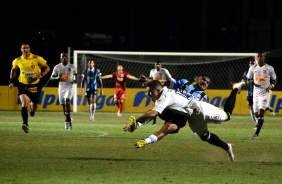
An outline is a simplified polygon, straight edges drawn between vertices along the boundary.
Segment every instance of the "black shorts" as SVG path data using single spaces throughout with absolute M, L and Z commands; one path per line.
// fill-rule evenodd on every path
M 86 97 L 89 98 L 97 95 L 97 90 L 92 90 L 90 91 L 86 91 L 85 94 Z
M 169 122 L 177 125 L 178 129 L 176 131 L 169 133 L 171 134 L 178 133 L 179 129 L 184 127 L 186 125 L 187 121 L 187 116 L 181 115 L 174 112 L 170 110 L 165 109 L 162 113 L 162 114 L 159 115 L 160 118 L 165 121 L 164 124 L 168 123 Z
M 253 104 L 253 96 L 247 96 L 247 104 L 250 106 L 254 105 Z
M 26 94 L 30 99 L 33 103 L 38 104 L 41 91 L 42 91 L 42 87 L 41 87 L 40 83 L 35 84 L 31 85 L 27 85 L 22 83 L 18 83 L 18 96 L 20 96 L 22 94 Z

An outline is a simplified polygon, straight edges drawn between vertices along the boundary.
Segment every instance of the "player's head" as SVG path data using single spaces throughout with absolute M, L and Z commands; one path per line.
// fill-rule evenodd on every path
M 91 70 L 93 68 L 95 64 L 94 60 L 89 60 L 88 62 L 88 66 Z
M 162 68 L 162 64 L 160 60 L 156 60 L 155 64 L 155 68 L 158 70 L 160 70 Z
M 158 80 L 154 80 L 150 81 L 147 85 L 146 90 L 147 90 L 147 94 L 151 99 L 154 102 L 159 99 L 160 96 L 162 91 L 162 86 L 160 81 Z
M 66 66 L 68 63 L 68 54 L 66 52 L 62 52 L 60 55 L 60 60 L 62 64 Z
M 22 42 L 21 44 L 21 48 L 20 48 L 23 55 L 28 56 L 30 55 L 30 45 L 26 42 Z
M 265 61 L 265 54 L 262 52 L 258 52 L 256 56 L 257 63 L 260 65 L 264 65 Z
M 123 66 L 119 64 L 117 67 L 117 71 L 119 72 L 123 72 Z
M 198 78 L 196 82 L 196 85 L 202 89 L 203 90 L 209 89 L 208 88 L 211 82 L 211 77 L 209 75 L 205 74 L 201 74 L 197 76 L 199 77 Z

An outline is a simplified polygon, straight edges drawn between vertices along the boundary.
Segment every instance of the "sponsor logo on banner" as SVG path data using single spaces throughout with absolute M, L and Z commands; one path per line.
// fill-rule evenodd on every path
M 153 104 L 150 99 L 147 95 L 144 89 L 127 89 L 127 96 L 125 102 L 125 106 L 126 112 L 143 112 L 152 108 Z M 45 88 L 41 93 L 39 102 L 39 106 L 38 110 L 61 110 L 61 106 L 59 100 L 57 92 L 57 88 L 51 89 Z M 114 100 L 113 89 L 109 88 L 110 89 L 104 89 L 104 94 L 112 94 L 108 95 L 97 96 L 96 101 L 96 109 L 103 111 L 116 111 L 117 109 Z M 208 90 L 209 102 L 210 103 L 218 107 L 223 108 L 226 100 L 230 91 L 228 90 Z M 246 94 L 243 90 L 240 95 L 238 93 L 233 114 L 249 114 L 246 98 Z M 271 98 L 270 105 L 277 115 L 282 108 L 282 100 L 280 92 L 273 92 Z M 77 106 L 80 111 L 88 111 L 88 105 L 86 96 L 78 93 L 77 98 Z M 18 97 L 17 104 L 22 105 Z M 73 105 L 73 98 L 71 102 Z

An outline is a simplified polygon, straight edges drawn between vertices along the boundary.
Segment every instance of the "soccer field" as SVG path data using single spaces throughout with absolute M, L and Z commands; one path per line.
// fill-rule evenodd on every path
M 151 126 L 151 122 L 137 129 L 134 133 L 124 132 L 122 128 L 126 125 L 128 117 L 133 114 L 138 117 L 139 113 L 124 113 L 122 117 L 117 117 L 115 113 L 106 113 L 96 112 L 95 122 L 90 122 L 87 112 L 72 113 L 73 123 L 73 130 L 64 130 L 64 112 L 36 112 L 35 117 L 29 117 L 29 133 L 25 134 L 21 128 L 21 120 L 20 111 L 0 111 L 0 132 L 1 136 L 0 159 L 0 184 L 26 184 L 30 183 L 59 184 L 69 183 L 78 184 L 93 183 L 97 184 L 104 183 L 114 184 L 119 183 L 143 184 L 148 183 L 158 183 L 227 184 L 260 184 L 264 183 L 278 184 L 282 183 L 281 169 L 282 165 L 282 142 L 281 131 L 282 125 L 281 116 L 265 116 L 265 121 L 258 140 L 253 142 L 248 139 L 255 133 L 253 122 L 249 116 L 233 116 L 231 121 L 220 124 L 209 124 L 209 130 L 217 135 L 223 140 L 234 144 L 235 162 L 230 162 L 228 157 L 222 149 L 201 141 L 199 137 L 193 134 L 187 125 L 177 134 L 169 135 L 160 141 L 140 149 L 134 148 L 134 143 L 149 136 L 160 128 L 163 122 L 157 117 L 157 126 Z

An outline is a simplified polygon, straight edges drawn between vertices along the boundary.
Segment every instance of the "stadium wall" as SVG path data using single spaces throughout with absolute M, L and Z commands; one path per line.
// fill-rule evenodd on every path
M 124 112 L 143 112 L 151 109 L 153 104 L 147 96 L 144 88 L 128 88 L 126 92 L 127 92 L 127 99 L 126 99 Z M 38 110 L 55 111 L 61 111 L 61 106 L 58 100 L 58 87 L 44 87 L 41 93 Z M 17 95 L 18 90 L 17 87 L 10 89 L 6 86 L 0 86 L 0 98 L 1 102 L 0 105 L 0 110 L 21 110 L 21 104 L 19 99 Z M 96 101 L 97 105 L 97 112 L 117 112 L 117 108 L 113 102 L 114 88 L 104 88 L 104 96 L 98 96 Z M 206 92 L 209 97 L 210 103 L 218 107 L 223 108 L 226 98 L 230 95 L 230 90 L 207 90 Z M 237 99 L 235 108 L 232 115 L 248 115 L 249 111 L 247 106 L 246 95 L 246 90 L 242 90 L 240 94 L 237 95 Z M 282 114 L 282 91 L 273 91 L 271 99 L 270 105 L 274 110 L 277 116 Z M 77 112 L 88 112 L 87 100 L 84 95 L 80 95 L 80 87 L 77 92 Z

